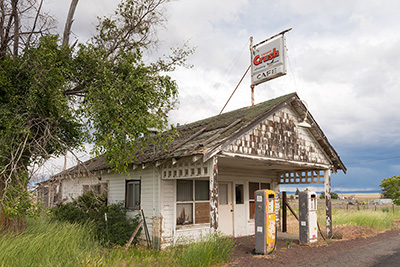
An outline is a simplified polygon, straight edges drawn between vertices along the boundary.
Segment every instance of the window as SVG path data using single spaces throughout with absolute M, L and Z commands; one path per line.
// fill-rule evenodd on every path
M 126 207 L 130 210 L 139 210 L 140 208 L 140 184 L 140 180 L 126 180 L 126 195 L 125 193 L 126 198 L 125 203 L 126 203 Z
M 244 192 L 243 188 L 243 184 L 236 184 L 235 188 L 236 204 L 242 204 L 244 203 L 244 199 L 243 192 Z
M 108 189 L 108 183 L 97 183 L 99 184 L 84 185 L 82 186 L 83 190 L 83 194 L 85 194 L 90 191 L 92 191 L 96 194 L 101 194 L 105 193 L 107 197 Z
M 209 202 L 210 195 L 209 188 L 209 180 L 177 180 L 177 194 L 176 221 L 177 225 L 185 225 L 192 224 L 207 223 L 210 221 Z
M 249 182 L 249 209 L 250 219 L 254 219 L 255 205 L 254 197 L 255 191 L 262 189 L 270 189 L 270 184 L 268 183 L 259 183 Z

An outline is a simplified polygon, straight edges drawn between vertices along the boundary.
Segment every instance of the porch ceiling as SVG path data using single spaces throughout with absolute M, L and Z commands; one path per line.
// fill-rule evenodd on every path
M 330 167 L 319 164 L 315 164 L 298 162 L 281 160 L 266 158 L 246 158 L 246 156 L 242 156 L 238 155 L 232 156 L 223 155 L 219 156 L 218 163 L 219 168 L 245 169 L 251 169 L 255 171 L 276 171 L 280 172 L 295 171 L 299 171 L 303 170 L 305 171 L 318 170 L 322 170 Z

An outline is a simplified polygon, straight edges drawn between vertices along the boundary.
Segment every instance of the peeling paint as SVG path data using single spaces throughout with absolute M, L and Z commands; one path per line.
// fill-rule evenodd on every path
M 215 155 L 215 157 L 213 157 L 213 172 L 211 177 L 210 178 L 210 228 L 212 228 L 215 230 L 219 229 L 218 228 L 218 200 L 219 196 L 218 191 L 218 159 Z

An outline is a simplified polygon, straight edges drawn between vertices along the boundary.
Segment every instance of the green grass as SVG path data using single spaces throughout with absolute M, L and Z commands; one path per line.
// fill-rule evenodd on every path
M 94 240 L 91 232 L 91 228 L 87 226 L 58 222 L 50 222 L 44 218 L 40 220 L 28 220 L 27 230 L 20 234 L 12 233 L 4 234 L 0 236 L 0 265 L 5 266 L 77 266 L 85 259 L 98 252 L 100 248 Z
M 42 218 L 38 220 L 29 219 L 27 230 L 20 234 L 10 233 L 0 235 L 0 266 L 147 266 L 161 266 L 165 267 L 172 266 L 206 266 L 222 264 L 228 261 L 234 247 L 234 241 L 220 234 L 203 236 L 199 241 L 173 247 L 163 251 L 150 250 L 142 247 L 134 247 L 126 251 L 124 247 L 105 248 L 99 245 L 94 238 L 94 234 L 90 225 L 81 225 L 49 220 Z
M 196 242 L 190 241 L 185 246 L 179 246 L 174 248 L 175 260 L 177 265 L 184 266 L 208 266 L 212 265 L 221 264 L 229 261 L 230 256 L 234 248 L 234 241 L 223 235 L 219 233 L 214 234 L 210 234 L 201 237 L 199 241 Z
M 387 229 L 391 229 L 393 225 L 393 221 L 400 219 L 400 213 L 394 213 L 385 211 L 377 210 L 378 211 L 370 210 L 349 210 L 349 211 L 338 209 L 334 209 L 332 214 L 333 224 L 336 225 L 355 225 L 369 227 L 382 230 Z M 318 211 L 318 220 L 322 225 L 326 225 L 325 215 L 325 211 Z

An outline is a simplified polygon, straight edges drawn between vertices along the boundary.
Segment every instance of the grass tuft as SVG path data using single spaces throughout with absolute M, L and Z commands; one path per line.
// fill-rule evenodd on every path
M 209 234 L 200 237 L 199 241 L 188 241 L 187 245 L 179 246 L 174 248 L 175 251 L 174 256 L 176 264 L 180 266 L 207 266 L 219 264 L 223 263 L 228 262 L 234 248 L 234 241 L 219 232 L 213 234 Z

